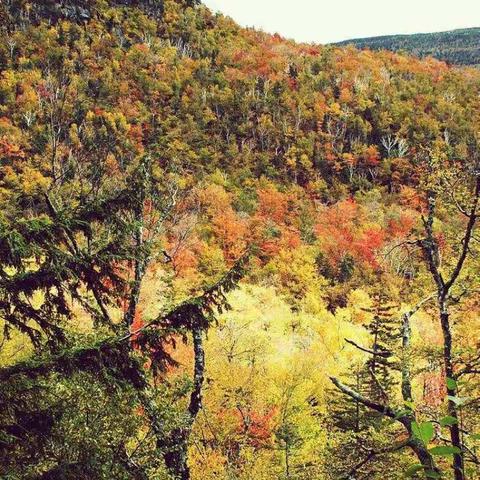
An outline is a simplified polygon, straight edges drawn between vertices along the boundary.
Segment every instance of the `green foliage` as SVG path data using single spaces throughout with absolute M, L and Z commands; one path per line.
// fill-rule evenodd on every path
M 434 437 L 434 426 L 432 422 L 420 422 L 422 423 L 412 422 L 412 432 L 415 437 L 420 440 L 427 446 Z
M 446 416 L 440 419 L 440 424 L 442 427 L 454 425 L 454 424 L 458 423 L 458 420 L 455 418 L 450 416 Z
M 429 452 L 433 455 L 440 456 L 447 456 L 452 455 L 456 453 L 460 453 L 460 449 L 456 447 L 450 446 L 437 446 L 430 449 L 429 448 Z
M 449 390 L 455 391 L 457 388 L 457 383 L 454 379 L 448 378 L 446 380 L 446 385 Z
M 411 477 L 424 470 L 424 467 L 420 464 L 412 464 L 406 471 L 404 476 Z
M 1 464 L 0 471 L 3 478 L 107 478 L 111 475 L 121 479 L 131 478 L 127 467 L 122 461 L 126 451 L 131 452 L 138 447 L 135 458 L 141 462 L 152 448 L 151 442 L 141 443 L 144 426 L 141 417 L 132 414 L 132 408 L 138 404 L 133 390 L 126 384 L 96 382 L 97 374 L 75 373 L 68 379 L 52 374 L 37 383 L 18 376 L 14 382 L 5 383 L 0 398 L 3 439 L 0 451 Z M 150 467 L 156 466 L 154 461 Z

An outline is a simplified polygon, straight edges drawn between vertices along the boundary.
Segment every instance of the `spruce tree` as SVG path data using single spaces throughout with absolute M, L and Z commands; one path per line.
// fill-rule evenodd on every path
M 392 357 L 395 350 L 395 346 L 399 338 L 399 326 L 396 314 L 398 311 L 398 305 L 392 303 L 388 297 L 384 293 L 379 293 L 372 296 L 373 303 L 371 307 L 362 309 L 366 312 L 372 315 L 372 319 L 366 327 L 371 336 L 371 346 L 368 360 L 366 361 L 365 366 L 370 376 L 369 398 L 376 400 L 384 400 L 389 397 L 395 384 L 392 372 L 395 366 L 392 361 Z

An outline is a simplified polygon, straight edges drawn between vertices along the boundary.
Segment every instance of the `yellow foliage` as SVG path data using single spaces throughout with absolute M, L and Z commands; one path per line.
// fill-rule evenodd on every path
M 350 322 L 350 313 L 346 308 L 337 315 L 330 313 L 319 303 L 310 308 L 310 314 L 304 311 L 292 312 L 290 305 L 280 297 L 273 287 L 246 285 L 229 295 L 232 310 L 222 315 L 218 327 L 209 333 L 206 348 L 207 358 L 215 359 L 207 363 L 207 384 L 204 397 L 205 411 L 198 419 L 194 435 L 204 439 L 212 437 L 220 443 L 215 450 L 204 447 L 194 441 L 191 451 L 193 478 L 229 478 L 229 472 L 236 472 L 236 478 L 272 478 L 272 473 L 283 475 L 282 443 L 277 434 L 285 424 L 292 424 L 301 441 L 292 455 L 292 462 L 313 462 L 316 473 L 321 470 L 322 453 L 326 446 L 326 433 L 317 419 L 325 411 L 328 390 L 332 387 L 328 376 L 343 374 L 353 362 L 358 362 L 362 355 L 357 349 L 345 346 L 345 337 L 361 342 L 368 335 L 363 328 Z M 242 418 L 269 415 L 273 414 L 269 442 L 278 448 L 273 450 L 256 450 L 254 441 L 242 428 Z M 232 447 L 232 441 L 237 447 L 242 470 L 226 458 L 227 449 Z

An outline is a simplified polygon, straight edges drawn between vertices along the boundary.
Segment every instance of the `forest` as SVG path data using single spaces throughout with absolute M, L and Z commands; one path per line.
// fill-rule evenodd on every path
M 480 70 L 401 53 L 299 43 L 239 25 L 195 0 L 4 0 L 0 4 L 0 478 L 7 480 L 319 480 L 480 479 Z

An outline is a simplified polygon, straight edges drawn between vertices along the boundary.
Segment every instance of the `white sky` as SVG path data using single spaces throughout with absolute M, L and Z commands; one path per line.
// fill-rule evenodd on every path
M 480 27 L 480 0 L 202 0 L 214 11 L 219 11 L 230 16 L 243 26 L 253 26 L 267 32 L 278 33 L 285 37 L 307 42 L 325 43 L 355 38 L 390 34 L 430 32 L 472 27 Z

